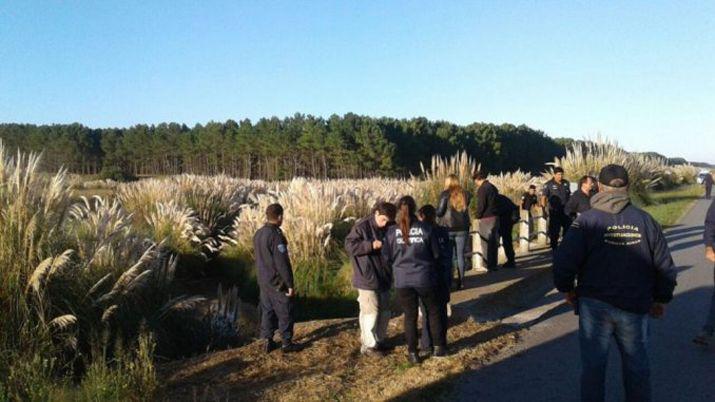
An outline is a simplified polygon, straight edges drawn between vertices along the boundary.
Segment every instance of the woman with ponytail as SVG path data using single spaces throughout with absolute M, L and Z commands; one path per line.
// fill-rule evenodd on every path
M 466 263 L 465 252 L 469 236 L 470 220 L 469 211 L 468 207 L 471 200 L 471 195 L 461 185 L 459 179 L 456 175 L 452 174 L 447 177 L 445 184 L 445 189 L 441 195 L 437 210 L 437 216 L 440 224 L 448 229 L 453 252 L 452 253 L 457 260 L 458 276 L 457 289 L 463 289 Z
M 398 299 L 404 312 L 404 327 L 408 350 L 408 360 L 414 364 L 419 364 L 417 324 L 419 300 L 424 302 L 429 323 L 430 334 L 434 345 L 432 353 L 435 357 L 446 357 L 446 339 L 441 309 L 441 300 L 439 290 L 439 243 L 431 225 L 419 221 L 416 216 L 416 202 L 411 196 L 405 196 L 400 199 L 397 205 L 398 211 L 397 224 L 388 229 L 383 249 L 383 255 L 387 263 L 393 270 L 395 286 Z

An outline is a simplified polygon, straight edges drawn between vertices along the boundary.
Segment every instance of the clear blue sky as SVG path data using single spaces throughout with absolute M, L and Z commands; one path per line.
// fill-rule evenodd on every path
M 522 123 L 545 131 L 549 136 L 592 137 L 599 133 L 617 140 L 630 151 L 651 151 L 715 163 L 715 1 L 658 1 L 337 1 L 194 1 L 0 1 L 0 122 L 53 123 L 81 122 L 94 128 L 174 121 L 190 124 L 215 120 L 284 116 L 299 112 L 323 116 L 348 112 L 403 118 L 421 116 L 464 124 L 476 121 Z

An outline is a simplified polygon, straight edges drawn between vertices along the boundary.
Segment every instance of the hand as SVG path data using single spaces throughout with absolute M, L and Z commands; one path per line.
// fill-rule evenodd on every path
M 382 242 L 378 240 L 375 240 L 372 242 L 372 246 L 373 250 L 380 250 L 382 247 Z
M 287 293 L 286 294 L 287 297 L 292 297 L 296 294 L 295 293 L 293 288 L 289 288 Z
M 654 303 L 651 307 L 650 312 L 651 317 L 656 318 L 660 318 L 664 315 L 665 311 L 665 305 L 661 303 Z
M 572 291 L 569 292 L 564 294 L 566 302 L 569 304 L 572 306 L 575 306 L 577 302 L 577 297 L 576 292 L 572 290 Z
M 715 262 L 715 249 L 712 248 L 714 247 L 706 247 L 705 252 L 705 258 L 711 262 Z

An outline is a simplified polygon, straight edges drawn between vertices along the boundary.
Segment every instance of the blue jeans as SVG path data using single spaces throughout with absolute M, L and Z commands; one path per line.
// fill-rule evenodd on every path
M 715 289 L 714 287 L 712 297 L 709 314 L 706 322 L 703 328 L 704 331 L 711 335 L 715 334 Z M 713 271 L 714 275 L 714 282 L 715 280 L 715 267 Z
M 468 232 L 450 232 L 449 236 L 453 252 L 453 259 L 456 259 L 458 271 L 458 277 L 463 280 L 465 273 L 465 268 L 466 264 L 465 259 L 465 250 L 467 242 L 468 236 Z
M 582 368 L 581 381 L 581 401 L 604 401 L 605 395 L 605 376 L 611 339 L 615 338 L 621 357 L 626 401 L 651 402 L 650 367 L 647 351 L 649 332 L 649 323 L 647 314 L 636 314 L 622 310 L 604 302 L 589 298 L 579 298 L 580 324 L 579 336 L 580 340 Z

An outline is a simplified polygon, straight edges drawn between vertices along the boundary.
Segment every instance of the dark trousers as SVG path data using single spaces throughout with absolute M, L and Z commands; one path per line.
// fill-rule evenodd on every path
M 420 308 L 422 311 L 422 317 L 421 322 L 422 328 L 420 336 L 420 350 L 428 350 L 432 348 L 434 344 L 430 331 L 431 329 L 428 318 L 427 311 L 424 301 L 420 300 Z M 447 330 L 449 326 L 447 312 L 447 303 L 443 302 L 438 304 L 442 325 L 442 330 L 446 341 Z
M 705 186 L 705 198 L 707 199 L 711 199 L 712 187 L 712 185 L 708 185 L 710 186 Z
M 499 233 L 499 220 L 495 217 L 491 217 L 487 218 L 479 219 L 479 230 L 478 230 L 480 237 L 483 256 L 486 263 L 487 269 L 492 270 L 496 268 L 498 263 Z
M 551 249 L 555 250 L 558 246 L 559 239 L 561 235 L 562 230 L 564 236 L 569 228 L 571 224 L 571 218 L 562 211 L 555 211 L 551 210 L 549 214 L 548 234 L 549 236 Z
M 501 240 L 507 259 L 507 263 L 515 263 L 515 251 L 513 245 L 513 224 L 511 220 L 501 220 L 499 228 L 499 232 Z
M 260 286 L 260 303 L 259 307 L 261 315 L 261 330 L 260 336 L 264 339 L 272 339 L 277 328 L 280 329 L 282 340 L 284 344 L 290 343 L 292 339 L 294 323 L 293 310 L 294 305 L 293 300 L 281 292 L 271 287 L 265 286 Z
M 419 301 L 423 300 L 428 320 L 429 332 L 435 346 L 446 347 L 446 334 L 442 320 L 441 305 L 438 287 L 434 287 L 418 288 L 402 288 L 396 289 L 398 299 L 404 312 L 404 325 L 405 337 L 407 342 L 408 352 L 415 353 L 418 351 L 418 336 L 417 325 Z

